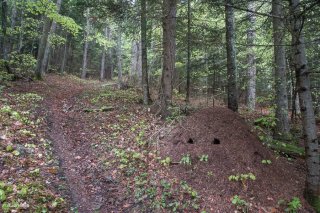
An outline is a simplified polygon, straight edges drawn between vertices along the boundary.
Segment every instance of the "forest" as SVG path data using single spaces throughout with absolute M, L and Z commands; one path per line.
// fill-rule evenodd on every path
M 111 212 L 263 212 L 320 212 L 320 69 L 318 65 L 320 54 L 320 0 L 67 0 L 1 0 L 0 55 L 0 212 L 81 212 Z

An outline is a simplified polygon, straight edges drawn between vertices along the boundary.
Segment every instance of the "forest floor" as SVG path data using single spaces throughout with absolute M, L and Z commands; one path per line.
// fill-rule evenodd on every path
M 297 212 L 313 212 L 303 198 L 303 192 L 306 170 L 303 158 L 292 158 L 284 157 L 262 145 L 252 129 L 241 116 L 222 107 L 208 108 L 196 111 L 189 116 L 164 121 L 152 114 L 149 109 L 141 104 L 139 92 L 133 89 L 117 90 L 112 83 L 93 81 L 85 81 L 70 76 L 48 75 L 43 82 L 17 82 L 3 93 L 0 103 L 0 202 L 3 212 L 106 212 L 229 212 L 235 211 L 266 212 L 281 212 L 298 209 L 299 201 L 293 197 L 299 198 L 302 205 Z

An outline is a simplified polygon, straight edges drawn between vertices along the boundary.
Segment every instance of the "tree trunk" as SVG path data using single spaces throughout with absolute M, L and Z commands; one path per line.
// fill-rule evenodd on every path
M 142 86 L 142 53 L 141 48 L 142 50 L 141 43 L 142 42 L 137 42 L 138 55 L 137 56 L 137 68 L 136 66 L 137 73 L 138 83 L 141 88 Z
M 62 61 L 60 69 L 60 73 L 63 74 L 65 72 L 65 68 L 68 55 L 68 49 L 69 37 L 67 32 L 66 34 L 66 38 L 65 36 L 66 41 L 64 46 L 63 55 Z
M 122 70 L 122 44 L 121 33 L 119 32 L 117 43 L 117 58 L 118 64 L 117 62 L 118 68 L 117 66 L 118 70 L 118 88 L 121 89 L 123 88 Z
M 43 30 L 42 35 L 39 44 L 37 56 L 37 64 L 36 68 L 35 73 L 37 79 L 42 79 L 42 74 L 41 69 L 43 61 L 46 45 L 49 34 L 51 23 L 49 19 L 45 17 L 44 18 Z
M 138 42 L 134 41 L 132 43 L 132 51 L 131 64 L 130 75 L 129 77 L 131 82 L 136 83 L 135 80 L 136 82 L 137 74 L 137 70 L 138 54 L 138 48 L 137 43 Z
M 284 44 L 285 34 L 285 30 L 284 25 L 283 18 L 278 18 L 283 16 L 282 0 L 273 0 L 272 3 L 273 23 L 273 34 L 274 46 L 275 68 L 275 88 L 276 92 L 275 96 L 276 108 L 276 119 L 277 117 L 276 125 L 275 136 L 281 139 L 287 138 L 290 128 L 289 126 L 288 109 L 287 80 L 286 79 L 286 67 L 285 48 Z
M 23 36 L 24 20 L 24 12 L 25 11 L 21 10 L 20 21 L 19 37 L 19 41 L 17 49 L 18 53 L 21 53 L 22 52 L 23 44 Z
M 16 1 L 13 1 L 12 9 L 11 18 L 11 28 L 13 31 L 16 25 L 17 11 Z M 11 52 L 13 50 L 14 46 L 14 39 L 12 38 L 10 38 L 10 45 L 9 52 Z
M 2 22 L 1 21 L 2 34 L 0 46 L 1 50 L 1 58 L 5 60 L 9 59 L 8 58 L 7 53 L 7 10 L 8 12 L 7 5 L 7 0 L 1 0 L 1 6 L 2 14 L 1 18 Z
M 299 0 L 291 0 L 290 5 L 291 13 L 293 18 L 292 25 L 292 47 L 293 59 L 297 81 L 298 90 L 299 96 L 300 108 L 302 115 L 302 119 L 305 138 L 306 161 L 307 165 L 307 175 L 305 191 L 305 198 L 315 208 L 317 212 L 320 212 L 320 163 L 319 140 L 317 136 L 317 127 L 315 122 L 315 118 L 310 87 L 310 81 L 306 55 L 304 37 L 302 32 L 303 28 L 303 17 L 301 14 Z
M 105 54 L 107 54 L 106 71 L 106 79 L 108 80 L 112 80 L 113 70 L 112 53 L 112 48 L 108 48 L 107 53 Z M 109 26 L 108 28 L 108 32 L 107 36 L 108 40 L 111 40 L 112 36 L 111 28 Z
M 105 64 L 106 52 L 106 48 L 104 45 L 102 52 L 101 66 L 100 73 L 100 79 L 101 81 L 105 80 Z M 108 27 L 105 27 L 104 31 L 104 35 L 106 39 L 108 36 Z
M 87 8 L 86 15 L 86 21 L 85 38 L 84 48 L 83 61 L 81 77 L 83 79 L 85 79 L 87 75 L 87 58 L 89 42 L 88 40 L 90 28 L 90 8 Z
M 254 43 L 256 35 L 255 26 L 256 18 L 254 13 L 250 12 L 248 12 L 249 27 L 247 31 L 247 35 L 248 53 L 247 57 L 248 63 L 248 67 L 247 74 L 248 78 L 247 97 L 247 105 L 248 109 L 252 111 L 255 110 L 256 98 L 256 69 L 255 56 Z M 251 11 L 255 11 L 255 2 L 251 0 L 248 3 L 248 10 Z
M 190 81 L 191 63 L 191 0 L 188 0 L 188 15 L 187 36 L 187 69 L 186 94 L 186 102 L 189 103 L 190 101 Z
M 40 71 L 42 74 L 47 72 L 47 69 L 49 65 L 49 58 L 51 46 L 49 39 L 47 39 L 43 58 L 41 66 L 41 71 Z M 57 24 L 56 22 L 52 22 L 50 30 L 49 36 L 54 34 L 56 30 Z M 57 0 L 56 5 L 56 10 L 58 14 L 60 12 L 62 0 Z
M 226 41 L 227 57 L 227 61 L 228 89 L 228 108 L 236 112 L 238 111 L 238 99 L 237 78 L 236 56 L 235 47 L 235 31 L 234 14 L 233 9 L 231 5 L 233 5 L 233 0 L 225 0 L 226 5 L 225 7 L 226 19 L 225 17 L 226 27 Z
M 150 100 L 151 100 L 149 91 L 148 74 L 148 67 L 147 48 L 147 42 L 148 44 L 147 37 L 147 29 L 146 10 L 146 0 L 141 0 L 141 53 L 142 81 L 143 97 L 143 101 L 144 105 L 148 105 Z
M 174 72 L 175 66 L 176 42 L 175 44 L 176 30 L 176 20 L 177 0 L 163 0 L 163 21 L 162 25 L 163 29 L 163 67 L 161 81 L 160 101 L 161 113 L 162 117 L 165 118 L 170 114 L 168 109 L 171 104 L 172 100 L 172 77 Z

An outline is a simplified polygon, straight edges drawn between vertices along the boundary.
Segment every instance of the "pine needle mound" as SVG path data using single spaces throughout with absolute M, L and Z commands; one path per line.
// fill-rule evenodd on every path
M 170 166 L 170 174 L 174 178 L 184 180 L 198 191 L 203 201 L 203 205 L 211 212 L 230 212 L 234 211 L 235 207 L 231 202 L 232 198 L 237 195 L 248 203 L 251 210 L 267 210 L 267 212 L 282 211 L 287 207 L 286 204 L 278 205 L 279 201 L 283 203 L 290 201 L 294 197 L 299 197 L 303 206 L 298 212 L 313 212 L 303 198 L 303 192 L 306 172 L 306 168 L 302 159 L 298 159 L 290 162 L 285 158 L 278 155 L 266 147 L 264 147 L 242 117 L 228 109 L 220 107 L 214 107 L 201 110 L 188 117 L 177 125 L 169 135 L 162 140 L 161 153 L 162 157 L 170 157 L 174 163 Z M 189 155 L 191 165 L 184 164 L 180 159 Z

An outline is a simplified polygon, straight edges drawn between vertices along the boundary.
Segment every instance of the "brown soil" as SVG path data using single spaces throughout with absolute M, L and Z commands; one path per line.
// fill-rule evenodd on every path
M 80 97 L 84 92 L 93 91 L 96 87 L 91 84 L 81 82 L 66 76 L 63 80 L 61 76 L 53 75 L 47 75 L 44 82 L 34 82 L 23 84 L 13 88 L 14 92 L 36 92 L 44 97 L 43 109 L 38 113 L 45 113 L 47 118 L 47 125 L 46 130 L 48 138 L 52 141 L 54 152 L 60 163 L 60 173 L 65 180 L 69 193 L 65 196 L 69 196 L 73 209 L 81 213 L 94 212 L 120 212 L 123 204 L 119 207 L 122 200 L 118 193 L 122 193 L 121 187 L 112 179 L 99 160 L 99 155 L 93 151 L 92 146 L 95 142 L 93 139 L 98 130 L 95 128 L 103 122 L 92 115 L 90 119 L 83 111 L 87 103 L 80 102 Z
M 197 190 L 202 199 L 202 206 L 209 212 L 235 212 L 230 200 L 234 195 L 238 195 L 243 199 L 252 204 L 252 212 L 273 212 L 282 211 L 277 202 L 281 199 L 289 200 L 294 196 L 300 197 L 304 206 L 300 212 L 313 212 L 303 199 L 303 192 L 306 170 L 303 159 L 298 159 L 292 162 L 278 156 L 261 144 L 245 122 L 240 116 L 224 108 L 216 107 L 199 111 L 183 120 L 169 135 L 162 140 L 160 149 L 163 156 L 171 156 L 174 162 L 179 162 L 183 155 L 190 154 L 192 159 L 192 165 L 173 164 L 168 171 L 171 177 L 186 181 Z M 125 184 L 119 179 L 115 179 L 111 168 L 107 169 L 101 162 L 101 156 L 111 162 L 113 157 L 109 152 L 102 147 L 93 149 L 94 145 L 99 145 L 98 137 L 111 135 L 113 130 L 108 128 L 108 124 L 116 124 L 121 123 L 116 118 L 119 114 L 132 112 L 131 121 L 136 116 L 144 116 L 142 107 L 132 104 L 127 108 L 118 103 L 111 103 L 118 108 L 107 114 L 99 113 L 83 113 L 85 107 L 93 108 L 83 97 L 84 93 L 97 89 L 93 84 L 80 82 L 68 77 L 63 78 L 55 75 L 48 75 L 44 82 L 27 83 L 12 89 L 18 92 L 37 92 L 45 97 L 43 108 L 40 113 L 46 113 L 47 121 L 46 131 L 61 165 L 61 173 L 65 179 L 72 203 L 79 212 L 139 212 L 139 207 L 128 209 L 128 203 L 132 204 L 133 196 L 126 193 Z M 249 180 L 244 184 L 227 180 L 230 175 L 242 174 L 251 172 L 257 177 L 255 181 Z M 120 136 L 119 142 L 123 146 L 125 140 L 130 140 L 129 133 Z M 208 155 L 208 162 L 199 161 L 200 155 Z M 272 165 L 261 164 L 261 160 L 272 160 Z M 126 128 L 130 131 L 130 123 Z M 152 123 L 146 118 L 147 124 Z
M 190 166 L 174 163 L 171 167 L 170 173 L 173 177 L 187 181 L 193 187 L 197 190 L 202 197 L 205 208 L 210 210 L 210 212 L 233 212 L 234 208 L 231 203 L 231 199 L 234 195 L 238 195 L 252 205 L 251 208 L 255 212 L 279 212 L 284 211 L 277 204 L 280 199 L 289 200 L 296 196 L 301 199 L 304 207 L 300 212 L 313 212 L 303 198 L 303 192 L 306 170 L 303 159 L 298 159 L 291 163 L 286 159 L 278 156 L 263 145 L 252 132 L 244 120 L 237 114 L 225 108 L 218 107 L 201 110 L 188 117 L 179 124 L 162 142 L 162 155 L 171 157 L 174 162 L 179 162 L 183 155 L 190 154 L 192 161 L 192 165 Z M 244 174 L 252 172 L 256 177 L 255 181 L 249 180 L 244 183 L 228 180 L 229 175 Z M 198 157 L 202 155 L 208 155 L 208 162 L 201 162 Z M 262 164 L 261 160 L 272 160 L 271 165 Z

